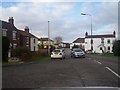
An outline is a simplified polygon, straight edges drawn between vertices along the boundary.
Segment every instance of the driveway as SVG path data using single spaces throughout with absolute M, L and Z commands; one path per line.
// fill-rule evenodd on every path
M 109 59 L 105 58 L 100 59 L 100 57 L 86 55 L 86 58 L 71 58 L 70 55 L 70 49 L 66 49 L 66 59 L 64 60 L 57 59 L 49 60 L 45 62 L 41 62 L 28 64 L 15 65 L 11 66 L 5 66 L 1 69 L 3 70 L 2 81 L 3 88 L 42 88 L 46 87 L 48 88 L 53 87 L 51 88 L 60 87 L 118 87 L 118 79 L 120 78 L 119 75 L 117 77 L 118 71 L 117 73 L 118 68 L 115 66 L 118 64 L 117 61 L 111 59 L 109 64 Z

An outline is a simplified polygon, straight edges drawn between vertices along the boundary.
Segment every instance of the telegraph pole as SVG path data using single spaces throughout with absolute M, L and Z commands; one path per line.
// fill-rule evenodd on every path
M 50 22 L 49 20 L 48 23 L 48 55 L 50 55 L 50 24 L 49 26 Z

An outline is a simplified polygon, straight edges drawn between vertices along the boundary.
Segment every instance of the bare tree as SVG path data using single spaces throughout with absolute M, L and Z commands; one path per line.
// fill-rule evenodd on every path
M 61 36 L 58 36 L 54 38 L 55 43 L 58 44 L 62 43 L 62 39 L 63 40 Z

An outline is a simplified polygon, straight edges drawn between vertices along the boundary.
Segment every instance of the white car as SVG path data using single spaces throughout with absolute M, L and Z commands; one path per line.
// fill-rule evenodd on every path
M 52 51 L 51 55 L 51 59 L 55 59 L 56 58 L 61 59 L 65 59 L 65 53 L 63 49 L 56 49 Z

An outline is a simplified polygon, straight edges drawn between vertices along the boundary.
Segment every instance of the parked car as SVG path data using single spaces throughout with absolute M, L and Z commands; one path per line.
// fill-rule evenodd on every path
M 52 51 L 51 55 L 51 59 L 55 59 L 56 58 L 61 59 L 65 59 L 65 53 L 64 49 L 56 49 Z
M 71 57 L 77 58 L 75 57 L 81 57 L 85 58 L 85 53 L 82 49 L 78 48 L 75 48 L 71 50 Z

